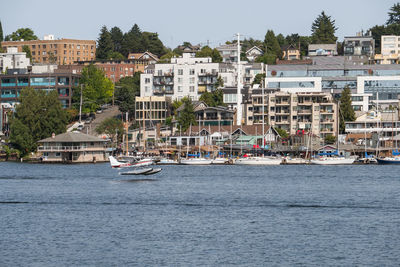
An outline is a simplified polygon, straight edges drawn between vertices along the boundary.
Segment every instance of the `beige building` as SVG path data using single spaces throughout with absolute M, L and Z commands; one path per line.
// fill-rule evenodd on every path
M 296 47 L 293 45 L 286 45 L 281 47 L 283 55 L 282 56 L 283 59 L 286 60 L 299 60 L 301 55 L 300 54 L 300 49 Z
M 1 42 L 1 46 L 5 51 L 9 47 L 18 47 L 18 52 L 22 52 L 22 47 L 26 45 L 30 48 L 32 56 L 32 63 L 56 63 L 60 65 L 67 65 L 72 64 L 76 61 L 89 61 L 95 59 L 96 49 L 96 41 L 92 40 L 61 39 L 47 38 L 44 40 L 18 41 L 7 41 Z
M 38 141 L 39 144 L 38 151 L 42 153 L 43 162 L 57 162 L 76 163 L 101 162 L 109 160 L 106 153 L 106 141 L 100 138 L 78 132 L 67 132 L 65 133 Z
M 328 135 L 336 135 L 337 129 L 337 105 L 330 94 L 317 92 L 307 93 L 272 92 L 264 95 L 264 103 L 262 99 L 261 89 L 252 93 L 251 102 L 247 108 L 247 124 L 261 125 L 263 116 L 263 104 L 265 109 L 264 117 L 265 125 L 269 125 L 286 130 L 291 135 L 298 133 L 298 131 L 310 132 L 323 138 Z
M 392 35 L 388 36 L 383 35 L 382 37 L 381 35 L 381 54 L 376 54 L 374 58 L 375 63 L 378 64 L 397 64 L 399 63 L 400 53 L 400 36 L 396 36 Z
M 157 124 L 157 123 L 164 124 L 166 119 L 168 115 L 168 106 L 169 98 L 164 96 L 146 96 L 144 97 L 136 97 L 136 106 L 135 119 L 142 127 L 147 126 L 153 126 Z

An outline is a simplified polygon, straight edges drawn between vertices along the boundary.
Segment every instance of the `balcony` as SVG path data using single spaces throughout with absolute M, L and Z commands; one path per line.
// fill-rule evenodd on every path
M 74 152 L 93 151 L 103 151 L 106 149 L 103 147 L 96 147 L 78 146 L 39 146 L 38 149 L 38 151 L 45 152 Z
M 218 76 L 218 72 L 204 72 L 202 73 L 198 73 L 198 76 Z
M 311 114 L 312 112 L 312 110 L 310 109 L 301 109 L 303 110 L 298 110 L 298 114 Z

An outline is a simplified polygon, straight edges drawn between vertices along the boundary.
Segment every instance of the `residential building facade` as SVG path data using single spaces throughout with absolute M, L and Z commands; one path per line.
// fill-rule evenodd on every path
M 375 53 L 375 42 L 372 36 L 354 36 L 352 37 L 345 37 L 343 47 L 345 56 L 360 56 L 364 55 L 373 58 L 373 57 Z
M 335 56 L 338 54 L 337 51 L 337 44 L 310 44 L 308 47 L 308 56 Z
M 314 134 L 323 137 L 330 135 L 336 135 L 337 129 L 337 106 L 331 94 L 319 92 L 276 92 L 270 91 L 263 94 L 262 89 L 253 91 L 251 104 L 247 105 L 248 111 L 246 120 L 248 125 L 262 125 L 264 117 L 264 124 L 283 129 L 292 135 L 296 134 L 299 130 Z
M 143 128 L 147 126 L 153 126 L 159 123 L 162 125 L 165 123 L 167 117 L 170 116 L 169 111 L 170 99 L 165 96 L 145 96 L 143 97 L 136 97 L 135 103 L 136 107 L 135 112 L 135 119 Z
M 80 74 L 74 74 L 71 72 L 48 72 L 50 71 L 36 73 L 34 70 L 36 66 L 34 66 L 32 71 L 28 71 L 27 69 L 11 70 L 6 74 L 0 75 L 0 103 L 8 103 L 13 106 L 18 102 L 18 98 L 22 89 L 29 87 L 39 90 L 50 91 L 57 90 L 61 104 L 62 104 L 63 108 L 67 108 L 71 107 L 72 101 L 72 88 L 80 83 L 79 82 Z
M 221 45 L 215 48 L 220 52 L 224 63 L 231 63 L 238 62 L 237 44 L 224 44 L 226 45 Z
M 23 46 L 28 46 L 32 55 L 32 63 L 55 63 L 60 65 L 67 64 L 72 64 L 76 61 L 86 61 L 95 60 L 96 50 L 96 41 L 92 40 L 61 39 L 45 38 L 51 40 L 42 40 L 20 41 L 5 41 L 1 42 L 1 47 L 5 50 L 9 47 L 17 47 L 18 51 L 22 52 Z
M 284 45 L 286 46 L 282 46 L 281 49 L 283 54 L 282 57 L 285 60 L 300 60 L 300 49 L 294 45 Z
M 4 73 L 9 69 L 24 69 L 28 68 L 29 65 L 30 67 L 30 59 L 26 57 L 26 53 L 24 52 L 18 52 L 17 48 L 13 47 L 8 47 L 6 53 L 0 53 L 0 73 Z

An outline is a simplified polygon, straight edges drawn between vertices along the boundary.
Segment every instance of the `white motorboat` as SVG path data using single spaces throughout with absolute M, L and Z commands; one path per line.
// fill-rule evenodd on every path
M 174 165 L 178 164 L 178 161 L 171 159 L 166 158 L 162 158 L 158 163 L 157 161 L 157 165 Z
M 293 157 L 295 158 L 289 157 L 287 157 L 283 159 L 283 163 L 286 164 L 291 165 L 304 164 L 308 164 L 309 162 L 309 160 L 303 158 Z
M 341 157 L 337 156 L 339 157 L 322 157 L 314 159 L 311 160 L 311 164 L 322 165 L 349 165 L 353 164 L 356 158 L 349 158 Z
M 211 159 L 199 158 L 189 158 L 187 159 L 181 159 L 181 164 L 188 165 L 209 165 L 213 162 L 212 161 Z
M 212 160 L 212 164 L 227 164 L 229 160 L 230 159 L 219 157 L 216 158 Z
M 245 158 L 240 158 L 235 160 L 234 164 L 237 165 L 280 165 L 282 161 L 282 159 L 281 158 L 271 157 L 243 157 Z

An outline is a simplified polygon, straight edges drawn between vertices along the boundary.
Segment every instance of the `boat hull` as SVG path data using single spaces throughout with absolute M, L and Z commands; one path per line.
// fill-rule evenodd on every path
M 400 164 L 400 159 L 393 159 L 395 158 L 391 159 L 385 158 L 381 159 L 377 158 L 378 165 L 379 164 L 383 164 L 387 165 L 389 164 L 393 165 Z
M 214 158 L 216 159 L 212 160 L 212 164 L 227 164 L 229 160 L 225 158 Z
M 261 158 L 241 158 L 236 160 L 234 164 L 237 165 L 280 165 L 282 161 L 281 159 L 277 158 L 263 158 L 259 157 Z
M 320 165 L 350 165 L 354 163 L 355 159 L 356 158 L 325 158 L 323 159 L 315 159 L 311 160 L 311 164 Z
M 212 162 L 212 160 L 202 159 L 182 159 L 181 162 L 181 164 L 186 165 L 210 165 Z

